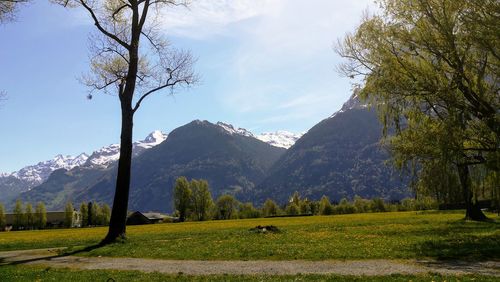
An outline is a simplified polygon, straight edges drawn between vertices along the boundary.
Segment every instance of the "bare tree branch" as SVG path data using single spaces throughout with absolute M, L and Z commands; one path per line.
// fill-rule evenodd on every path
M 81 5 L 88 11 L 94 21 L 95 26 L 105 35 L 110 38 L 114 40 L 128 50 L 130 49 L 130 45 L 126 43 L 116 36 L 116 35 L 109 32 L 105 29 L 103 28 L 94 11 L 90 6 L 88 6 L 84 0 L 80 0 Z

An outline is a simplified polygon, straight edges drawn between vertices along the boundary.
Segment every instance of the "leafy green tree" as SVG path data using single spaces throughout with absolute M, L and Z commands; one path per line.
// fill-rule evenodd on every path
M 37 206 L 36 206 L 34 222 L 35 220 L 35 226 L 39 229 L 44 229 L 47 223 L 47 217 L 46 210 L 45 206 L 43 202 L 38 202 Z
M 111 213 L 111 209 L 110 209 L 109 205 L 105 204 L 103 204 L 100 210 L 100 218 L 101 225 L 108 225 L 110 220 Z
M 88 217 L 87 215 L 88 226 L 93 226 L 97 225 L 97 221 L 98 221 L 96 217 L 96 208 L 94 207 L 95 203 L 91 202 L 89 202 L 87 206 L 87 211 Z
M 313 215 L 318 215 L 319 213 L 319 201 L 310 201 L 309 204 L 310 206 L 310 210 Z
M 210 211 L 213 206 L 213 200 L 209 188 L 208 182 L 205 180 L 199 180 L 193 179 L 190 183 L 190 188 L 192 192 L 192 208 L 194 219 L 200 221 L 208 220 Z
M 68 202 L 65 207 L 65 215 L 64 226 L 68 228 L 72 227 L 74 222 L 74 210 L 73 206 L 71 202 Z
M 102 215 L 101 207 L 98 202 L 93 202 L 92 204 L 92 208 L 89 207 L 89 210 L 91 214 L 92 218 L 92 225 L 98 226 L 103 225 L 102 218 L 103 220 Z
M 190 187 L 190 183 L 188 181 L 185 177 L 178 177 L 176 181 L 174 188 L 174 204 L 175 208 L 179 213 L 179 221 L 183 223 L 186 219 L 191 205 L 192 191 Z
M 237 210 L 240 203 L 232 196 L 230 195 L 221 195 L 216 201 L 216 218 L 219 219 L 229 219 L 236 218 L 237 214 Z
M 356 212 L 356 207 L 345 198 L 342 198 L 338 205 L 334 207 L 334 213 L 337 214 L 351 214 Z
M 4 205 L 1 202 L 0 204 L 0 231 L 2 231 L 4 230 L 6 225 L 6 221 Z
M 83 82 L 93 91 L 113 92 L 119 100 L 121 111 L 121 132 L 120 153 L 117 170 L 116 184 L 111 217 L 108 233 L 102 243 L 109 243 L 126 236 L 126 224 L 129 198 L 132 156 L 132 144 L 133 122 L 135 114 L 144 100 L 159 91 L 168 90 L 172 94 L 181 87 L 188 87 L 195 83 L 197 78 L 192 69 L 195 60 L 191 56 L 190 52 L 181 51 L 171 48 L 158 29 L 160 12 L 163 8 L 189 4 L 186 0 L 125 1 L 106 0 L 100 1 L 70 0 L 52 0 L 66 7 L 80 8 L 86 12 L 93 21 L 97 32 L 91 36 L 91 70 L 88 76 L 84 77 Z
M 328 197 L 326 196 L 322 196 L 319 203 L 319 214 L 322 215 L 329 215 L 333 214 L 333 207 Z
M 34 219 L 33 208 L 31 204 L 32 203 L 27 203 L 25 209 L 25 218 L 26 222 L 25 227 L 27 229 L 33 229 L 35 224 L 34 223 Z
M 430 196 L 435 198 L 438 203 L 449 204 L 464 202 L 463 194 L 460 193 L 461 189 L 457 172 L 455 168 L 447 162 L 443 162 L 438 159 L 436 160 L 427 160 L 426 165 L 421 168 L 418 179 L 414 185 L 414 191 L 417 197 Z
M 370 201 L 362 198 L 356 195 L 354 198 L 354 202 L 353 203 L 355 207 L 357 212 L 361 213 L 365 213 L 370 211 Z
M 311 210 L 312 205 L 311 204 L 312 202 L 306 198 L 302 200 L 301 199 L 299 207 L 300 209 L 300 214 L 314 214 L 312 208 Z
M 264 216 L 274 216 L 279 214 L 279 208 L 277 204 L 272 200 L 271 199 L 267 199 L 264 203 L 262 209 Z
M 499 93 L 500 39 L 498 28 L 498 13 L 500 2 L 493 0 L 445 0 L 441 1 L 427 0 L 380 0 L 381 14 L 365 17 L 354 34 L 347 35 L 337 48 L 338 53 L 348 60 L 339 69 L 350 78 L 359 77 L 355 84 L 358 89 L 358 95 L 377 106 L 385 128 L 386 143 L 392 152 L 393 162 L 399 169 L 409 168 L 417 174 L 437 161 L 454 167 L 459 180 L 466 207 L 466 219 L 481 220 L 486 218 L 474 201 L 470 171 L 472 166 L 485 165 L 489 170 L 498 171 L 500 166 L 499 160 L 500 136 Z
M 13 212 L 14 216 L 13 227 L 14 230 L 19 230 L 25 226 L 25 218 L 23 210 L 23 205 L 22 201 L 18 199 L 19 200 L 16 200 L 15 206 Z
M 299 215 L 300 213 L 300 207 L 294 202 L 292 202 L 287 205 L 285 210 L 287 215 Z
M 370 210 L 373 212 L 386 212 L 386 206 L 384 200 L 380 198 L 373 198 L 371 201 L 371 202 Z
M 88 204 L 83 202 L 82 202 L 80 206 L 81 222 L 81 226 L 84 227 L 88 226 L 89 225 L 89 221 Z
M 255 208 L 251 202 L 247 202 L 249 203 L 240 203 L 238 210 L 238 217 L 242 219 L 251 218 L 257 218 L 261 217 L 261 214 L 259 210 Z

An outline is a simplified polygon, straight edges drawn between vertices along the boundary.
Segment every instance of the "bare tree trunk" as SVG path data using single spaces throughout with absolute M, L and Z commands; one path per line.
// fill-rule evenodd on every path
M 464 195 L 464 199 L 466 208 L 466 212 L 465 219 L 479 221 L 483 221 L 488 219 L 477 204 L 473 202 L 473 196 L 471 188 L 471 182 L 469 170 L 468 165 L 462 164 L 458 166 L 458 172 L 460 180 Z
M 101 243 L 104 244 L 110 243 L 115 241 L 119 238 L 125 238 L 126 230 L 126 224 L 128 208 L 128 203 L 130 186 L 131 170 L 132 146 L 133 120 L 133 113 L 128 103 L 122 101 L 122 124 L 121 133 L 120 156 L 118 164 L 118 170 L 116 182 L 116 186 L 108 234 Z

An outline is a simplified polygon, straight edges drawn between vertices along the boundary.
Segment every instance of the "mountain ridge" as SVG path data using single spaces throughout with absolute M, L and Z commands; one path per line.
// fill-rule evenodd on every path
M 182 176 L 207 179 L 210 183 L 213 195 L 217 196 L 226 193 L 242 195 L 247 195 L 265 175 L 266 172 L 277 159 L 284 153 L 285 149 L 276 147 L 250 136 L 238 134 L 230 134 L 225 128 L 207 121 L 195 120 L 172 131 L 165 141 L 137 156 L 132 163 L 130 199 L 130 209 L 171 211 L 172 206 L 171 197 L 173 183 L 177 177 Z M 113 199 L 116 175 L 116 162 L 106 168 L 92 167 L 77 167 L 71 170 L 59 170 L 54 172 L 47 181 L 32 190 L 20 195 L 21 200 L 33 202 L 45 201 L 48 209 L 58 209 L 63 207 L 66 201 L 83 202 L 92 200 L 110 203 Z

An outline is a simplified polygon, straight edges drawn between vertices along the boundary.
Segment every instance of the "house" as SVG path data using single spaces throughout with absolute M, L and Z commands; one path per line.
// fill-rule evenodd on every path
M 152 224 L 161 222 L 168 217 L 159 213 L 152 212 L 146 213 L 142 213 L 138 211 L 137 211 L 130 214 L 127 219 L 127 225 L 133 225 Z

